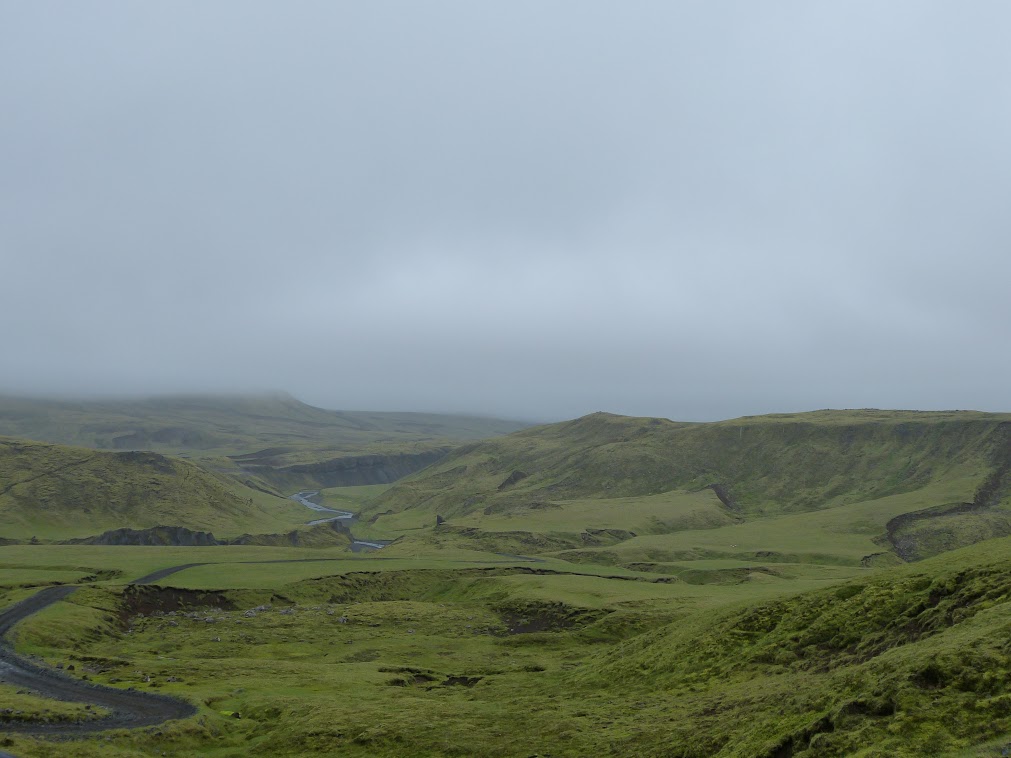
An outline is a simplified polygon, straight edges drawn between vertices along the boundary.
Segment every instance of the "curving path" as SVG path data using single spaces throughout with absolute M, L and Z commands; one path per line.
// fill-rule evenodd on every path
M 80 702 L 110 710 L 109 716 L 89 721 L 72 721 L 53 723 L 16 723 L 0 724 L 0 732 L 45 736 L 73 736 L 120 728 L 135 728 L 152 726 L 171 720 L 189 718 L 197 713 L 197 707 L 187 702 L 173 697 L 130 689 L 122 689 L 91 683 L 38 664 L 15 652 L 6 636 L 19 622 L 61 600 L 65 599 L 77 590 L 77 586 L 55 586 L 46 588 L 0 612 L 0 680 L 58 700 Z M 161 569 L 135 580 L 130 584 L 152 584 L 180 571 L 217 562 L 195 562 Z M 333 561 L 346 558 L 309 558 L 240 562 L 248 564 Z M 340 513 L 337 519 L 353 519 L 353 514 L 325 509 L 309 502 L 306 496 L 316 493 L 301 493 L 293 498 L 314 509 Z M 502 563 L 516 561 L 543 562 L 540 558 L 499 553 L 505 559 Z M 377 549 L 386 545 L 376 543 L 359 543 L 355 543 Z M 476 561 L 460 560 L 459 563 L 493 563 L 497 561 Z M 0 758 L 16 758 L 10 754 L 0 750 Z
M 118 728 L 133 728 L 151 726 L 170 720 L 186 718 L 197 714 L 197 708 L 188 702 L 167 696 L 133 690 L 125 690 L 86 682 L 37 664 L 14 652 L 6 637 L 8 633 L 17 623 L 75 592 L 79 588 L 71 586 L 58 586 L 45 589 L 0 613 L 0 680 L 58 700 L 82 702 L 108 709 L 110 716 L 91 721 L 44 724 L 14 723 L 2 725 L 0 731 L 40 735 L 76 735 Z

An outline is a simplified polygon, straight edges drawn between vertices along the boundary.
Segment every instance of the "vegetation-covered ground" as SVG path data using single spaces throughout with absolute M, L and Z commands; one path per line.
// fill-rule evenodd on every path
M 710 424 L 687 424 L 598 413 L 573 421 L 532 429 L 458 448 L 438 463 L 400 482 L 365 505 L 364 515 L 378 530 L 436 541 L 465 540 L 477 545 L 509 544 L 517 548 L 575 559 L 617 563 L 713 558 L 847 562 L 920 559 L 984 539 L 1011 535 L 1011 416 L 963 412 L 824 411 L 815 413 L 757 417 Z
M 920 563 L 883 570 L 864 569 L 857 578 L 825 577 L 792 585 L 787 579 L 701 587 L 642 574 L 624 578 L 548 573 L 538 564 L 398 568 L 379 572 L 381 558 L 346 561 L 337 575 L 284 583 L 264 577 L 260 588 L 208 591 L 99 584 L 21 624 L 18 647 L 101 682 L 174 693 L 202 706 L 198 718 L 146 731 L 56 744 L 14 736 L 8 748 L 21 755 L 498 755 L 869 756 L 954 754 L 1011 731 L 1009 634 L 1011 630 L 1011 543 L 999 539 Z
M 522 422 L 459 415 L 325 410 L 301 402 L 288 395 L 277 393 L 262 396 L 196 395 L 80 400 L 0 396 L 0 435 L 46 441 L 66 445 L 118 451 L 143 450 L 190 457 L 208 469 L 279 495 L 300 489 L 343 484 L 385 483 L 427 465 L 460 443 L 512 432 L 529 425 Z
M 867 411 L 758 418 L 709 425 L 599 415 L 466 446 L 426 470 L 393 485 L 323 488 L 318 499 L 329 507 L 362 512 L 354 533 L 397 541 L 375 554 L 353 555 L 344 548 L 0 545 L 0 603 L 7 605 L 52 582 L 83 585 L 76 593 L 20 623 L 12 637 L 17 649 L 97 683 L 175 695 L 199 707 L 196 718 L 58 743 L 10 732 L 1 748 L 20 756 L 591 755 L 769 758 L 832 756 L 996 756 L 1011 744 L 1011 542 L 1008 511 L 1011 453 L 1005 416 Z M 16 700 L 21 719 L 92 718 L 88 712 L 0 688 L 0 713 Z M 150 586 L 127 583 L 154 571 L 190 564 Z
M 242 485 L 232 479 L 212 473 L 188 461 L 149 452 L 115 453 L 0 437 L 0 539 L 62 539 L 94 535 L 105 530 L 127 527 L 138 528 L 169 525 L 216 532 L 219 536 L 234 536 L 249 531 L 268 532 L 285 531 L 305 522 L 306 509 L 293 502 Z

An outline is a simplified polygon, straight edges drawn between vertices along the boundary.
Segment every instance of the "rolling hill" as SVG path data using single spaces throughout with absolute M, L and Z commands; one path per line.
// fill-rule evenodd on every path
M 182 395 L 131 399 L 77 400 L 0 396 L 0 435 L 110 450 L 152 450 L 169 454 L 194 453 L 229 455 L 262 451 L 267 458 L 271 447 L 285 448 L 272 453 L 275 457 L 294 452 L 305 445 L 336 450 L 366 451 L 370 445 L 464 442 L 507 433 L 529 426 L 522 422 L 447 414 L 331 411 L 311 406 L 283 393 L 245 396 L 217 395 Z
M 404 537 L 376 554 L 351 556 L 345 528 L 323 524 L 312 533 L 241 536 L 231 546 L 112 548 L 103 537 L 83 545 L 5 545 L 7 603 L 23 597 L 25 583 L 75 582 L 89 586 L 18 625 L 15 649 L 121 689 L 154 687 L 203 708 L 199 718 L 147 730 L 82 738 L 81 754 L 197 755 L 225 751 L 246 755 L 614 755 L 749 758 L 939 755 L 960 758 L 1000 755 L 1011 743 L 1009 630 L 1011 623 L 1011 517 L 1009 513 L 1009 416 L 987 414 L 851 411 L 750 418 L 707 425 L 599 414 L 467 445 L 398 483 L 347 488 L 347 497 L 367 496 L 368 519 L 353 526 Z M 239 485 L 179 460 L 152 453 L 113 453 L 9 440 L 0 461 L 2 523 L 39 511 L 62 528 L 83 514 L 118 520 L 172 511 L 188 521 L 257 516 L 220 492 Z M 52 754 L 48 745 L 26 733 L 4 744 L 22 754 Z M 46 703 L 0 694 L 38 720 L 50 717 Z M 122 585 L 152 571 L 166 579 L 161 585 Z
M 528 425 L 521 422 L 467 416 L 415 413 L 331 411 L 307 405 L 286 394 L 246 396 L 190 395 L 129 399 L 73 400 L 0 396 L 0 435 L 106 450 L 145 450 L 190 457 L 208 469 L 281 495 L 303 488 L 387 483 L 427 466 L 458 444 L 516 431 Z
M 293 502 L 244 487 L 230 479 L 209 473 L 191 462 L 150 452 L 108 452 L 0 437 L 0 538 L 21 538 L 62 539 L 90 536 L 109 529 L 179 526 L 216 532 L 220 536 L 238 535 L 244 532 L 284 532 L 306 521 L 306 509 Z
M 368 506 L 376 527 L 439 539 L 455 536 L 489 546 L 495 544 L 603 563 L 719 558 L 750 560 L 756 558 L 819 560 L 860 564 L 861 560 L 913 560 L 1011 532 L 1008 496 L 1011 492 L 1011 416 L 968 412 L 933 413 L 865 410 L 751 417 L 710 424 L 624 417 L 599 413 L 564 423 L 538 427 L 455 449 L 438 463 L 395 485 Z M 578 554 L 558 551 L 584 548 L 598 553 Z

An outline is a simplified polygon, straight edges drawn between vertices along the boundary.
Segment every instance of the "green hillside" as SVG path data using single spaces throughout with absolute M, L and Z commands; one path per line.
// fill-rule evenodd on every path
M 0 396 L 0 435 L 111 450 L 152 450 L 165 453 L 193 453 L 227 455 L 263 452 L 263 457 L 297 462 L 300 447 L 365 452 L 372 446 L 392 443 L 415 444 L 469 441 L 516 431 L 528 424 L 506 420 L 453 415 L 414 413 L 332 411 L 310 406 L 286 394 L 276 394 L 247 396 L 213 395 L 184 395 L 132 399 L 70 400 Z
M 372 554 L 349 553 L 350 531 L 335 522 L 296 532 L 254 518 L 276 500 L 261 492 L 244 501 L 232 480 L 155 453 L 113 453 L 9 440 L 0 462 L 0 517 L 24 530 L 28 513 L 66 530 L 83 514 L 122 523 L 134 513 L 175 512 L 187 527 L 212 529 L 240 544 L 188 547 L 124 544 L 117 534 L 80 544 L 4 545 L 0 600 L 9 605 L 41 585 L 62 581 L 86 586 L 20 624 L 11 636 L 15 649 L 98 684 L 159 691 L 192 702 L 199 716 L 146 730 L 121 730 L 58 743 L 16 732 L 4 745 L 19 755 L 352 755 L 613 755 L 745 758 L 996 756 L 1011 745 L 1011 588 L 1010 417 L 990 414 L 846 411 L 691 424 L 599 414 L 459 447 L 429 468 L 397 483 L 323 489 L 322 502 L 363 512 L 351 528 L 358 539 L 400 538 Z M 30 722 L 55 717 L 47 701 L 0 691 L 0 704 Z M 174 567 L 153 585 L 124 585 L 128 580 Z M 235 525 L 230 533 L 207 522 L 214 517 Z
M 200 717 L 144 732 L 121 731 L 54 745 L 20 736 L 7 745 L 21 755 L 208 755 L 317 756 L 482 755 L 596 755 L 747 758 L 998 756 L 1011 737 L 1009 632 L 1011 628 L 1011 539 L 999 539 L 907 566 L 796 581 L 757 574 L 741 585 L 699 585 L 647 575 L 569 571 L 560 563 L 515 565 L 489 554 L 481 560 L 348 559 L 276 563 L 294 552 L 276 548 L 171 549 L 175 561 L 225 561 L 188 568 L 162 587 L 121 587 L 123 579 L 100 582 L 21 624 L 15 636 L 18 649 L 53 663 L 70 661 L 94 682 L 159 690 L 201 705 Z M 11 556 L 24 563 L 77 560 L 81 566 L 113 560 L 132 577 L 154 565 L 156 549 L 20 547 Z M 17 704 L 43 716 L 46 702 Z
M 184 526 L 228 536 L 248 532 L 284 532 L 306 520 L 306 509 L 298 504 L 244 487 L 227 478 L 210 474 L 193 463 L 148 452 L 113 453 L 0 437 L 0 537 L 58 539 L 89 536 L 108 529 L 151 527 L 161 525 Z
M 1011 623 L 1011 544 L 1006 538 L 827 589 L 708 614 L 657 629 L 617 646 L 573 677 L 592 688 L 623 689 L 649 699 L 644 712 L 649 744 L 663 738 L 686 746 L 670 755 L 833 756 L 940 755 L 999 737 L 983 755 L 1001 755 L 1011 729 L 1011 665 L 1006 644 Z
M 1011 514 L 1007 508 L 1011 482 L 1011 416 L 965 412 L 824 411 L 815 413 L 744 418 L 711 424 L 688 424 L 599 413 L 566 423 L 539 427 L 459 448 L 435 465 L 395 485 L 368 505 L 376 527 L 435 541 L 463 538 L 489 546 L 497 540 L 540 552 L 585 548 L 598 554 L 565 554 L 565 558 L 608 563 L 649 560 L 664 562 L 697 558 L 810 560 L 820 555 L 831 561 L 857 563 L 878 553 L 890 553 L 904 560 L 919 559 L 983 539 L 1011 534 Z M 621 545 L 618 556 L 603 532 Z
M 253 396 L 193 395 L 101 400 L 67 400 L 0 396 L 0 435 L 108 450 L 147 450 L 193 458 L 206 468 L 276 494 L 288 494 L 298 489 L 388 483 L 427 466 L 458 444 L 517 431 L 528 424 L 498 419 L 444 414 L 330 411 L 308 405 L 280 393 Z

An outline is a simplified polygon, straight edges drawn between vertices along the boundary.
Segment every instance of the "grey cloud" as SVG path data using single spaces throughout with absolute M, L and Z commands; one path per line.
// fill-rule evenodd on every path
M 1001 377 L 1011 366 L 1007 342 L 1011 175 L 1011 101 L 1003 93 L 1011 62 L 1004 39 L 1011 13 L 1005 4 L 747 2 L 390 2 L 3 4 L 0 11 L 0 251 L 8 324 L 0 367 L 0 391 L 95 392 L 285 389 L 327 407 L 471 411 L 556 419 L 598 409 L 696 419 L 780 410 L 864 406 L 1008 408 Z

